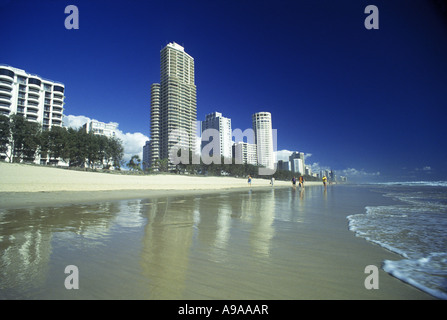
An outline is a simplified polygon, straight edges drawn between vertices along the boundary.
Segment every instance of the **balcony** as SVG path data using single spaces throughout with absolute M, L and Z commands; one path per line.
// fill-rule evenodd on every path
M 5 113 L 9 114 L 10 111 L 10 107 L 6 105 L 0 103 L 0 114 L 5 114 Z
M 53 99 L 57 99 L 58 100 L 63 101 L 64 97 L 65 96 L 55 93 L 53 93 Z
M 62 113 L 63 109 L 59 107 L 53 107 L 53 112 L 56 113 Z
M 1 94 L 0 95 L 0 104 L 6 105 L 4 104 L 6 104 L 10 105 L 11 103 L 11 98 L 5 95 Z
M 36 102 L 39 103 L 39 95 L 28 93 L 28 98 L 29 102 L 31 100 Z
M 26 117 L 27 120 L 33 122 L 37 122 L 38 117 L 37 115 L 33 115 L 27 114 Z
M 33 106 L 29 105 L 27 107 L 27 113 L 31 113 L 36 114 L 38 113 L 39 109 L 37 106 Z

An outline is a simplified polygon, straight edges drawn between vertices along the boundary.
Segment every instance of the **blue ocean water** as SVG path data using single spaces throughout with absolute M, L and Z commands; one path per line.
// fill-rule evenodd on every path
M 391 275 L 440 299 L 447 299 L 447 182 L 443 181 L 433 182 L 418 181 L 420 182 L 398 182 L 372 185 L 372 189 L 382 193 L 387 197 L 397 200 L 396 204 L 383 206 L 371 206 L 365 208 L 365 213 L 348 216 L 350 230 L 354 231 L 357 235 L 401 255 L 402 259 L 397 261 L 385 260 L 382 268 Z

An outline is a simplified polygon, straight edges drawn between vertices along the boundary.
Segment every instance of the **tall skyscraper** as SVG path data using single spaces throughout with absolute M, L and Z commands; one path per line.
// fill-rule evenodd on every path
M 190 55 L 185 52 L 183 47 L 174 42 L 169 44 L 160 51 L 160 83 L 154 83 L 151 87 L 151 127 L 150 156 L 151 166 L 154 165 L 155 160 L 169 158 L 170 149 L 176 146 L 190 150 L 195 152 L 196 138 L 196 92 L 194 66 L 194 60 Z M 174 136 L 169 134 L 175 131 L 177 134 Z
M 253 114 L 252 119 L 255 138 L 255 143 L 257 147 L 257 152 L 258 164 L 265 167 L 269 169 L 275 169 L 275 159 L 273 141 L 273 135 L 271 113 L 267 112 L 260 112 Z
M 218 112 L 216 112 L 206 115 L 205 121 L 201 123 L 202 132 L 208 129 L 214 129 L 218 131 L 219 135 L 219 148 L 220 156 L 231 159 L 232 157 L 232 136 L 231 119 L 222 116 L 222 114 Z M 205 145 L 210 142 L 204 141 L 203 144 Z

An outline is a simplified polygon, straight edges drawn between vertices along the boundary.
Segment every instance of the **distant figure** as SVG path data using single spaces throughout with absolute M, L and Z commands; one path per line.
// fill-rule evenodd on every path
M 292 183 L 294 188 L 296 187 L 296 177 L 293 177 L 292 179 Z
M 299 179 L 299 187 L 302 187 L 300 186 L 304 187 L 304 180 L 303 176 L 300 176 Z
M 248 183 L 251 187 L 251 179 L 252 181 L 250 174 L 248 177 Z
M 326 183 L 327 179 L 325 175 L 323 178 L 323 183 L 325 187 L 326 185 Z
M 270 183 L 272 186 L 273 187 L 275 179 L 276 178 L 272 177 Z

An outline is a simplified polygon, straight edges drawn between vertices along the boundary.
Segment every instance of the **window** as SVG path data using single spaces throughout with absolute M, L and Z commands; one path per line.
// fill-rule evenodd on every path
M 63 94 L 64 90 L 64 87 L 55 85 L 54 86 L 53 90 L 56 91 L 62 92 Z
M 33 84 L 39 86 L 41 85 L 41 81 L 39 79 L 33 78 L 29 78 L 28 80 L 28 84 Z
M 18 83 L 22 84 L 26 84 L 26 78 L 22 76 L 17 76 L 17 79 Z
M 0 75 L 4 75 L 8 76 L 12 78 L 14 78 L 14 74 L 15 76 L 14 72 L 7 69 L 0 68 Z

